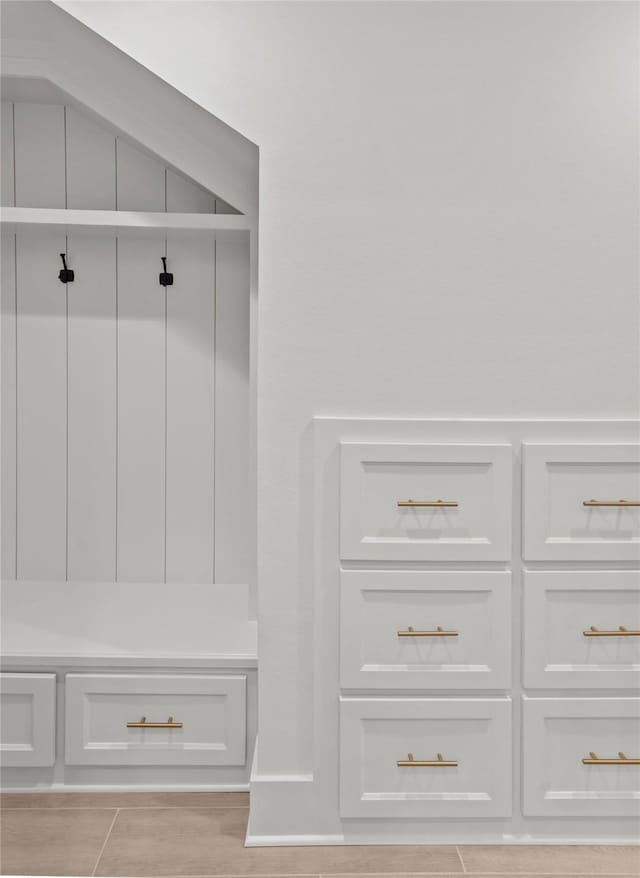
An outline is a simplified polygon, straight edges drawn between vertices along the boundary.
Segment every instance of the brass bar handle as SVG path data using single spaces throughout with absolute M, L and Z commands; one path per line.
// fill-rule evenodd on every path
M 407 760 L 397 760 L 397 767 L 458 767 L 458 762 L 451 760 L 444 760 L 442 754 L 438 753 L 436 760 L 415 760 L 412 753 L 408 753 Z
M 174 722 L 173 716 L 169 716 L 167 722 L 147 722 L 146 718 L 144 715 L 138 722 L 126 722 L 126 728 L 151 728 L 156 729 L 165 728 L 172 729 L 174 728 L 179 729 L 183 728 L 183 722 Z
M 596 626 L 591 626 L 589 630 L 582 631 L 585 637 L 633 637 L 640 636 L 640 630 L 628 630 L 625 626 L 621 626 L 616 630 L 599 630 Z
M 583 506 L 588 507 L 640 507 L 640 501 L 633 501 L 621 499 L 614 501 L 607 501 L 591 499 L 583 501 Z
M 408 626 L 407 630 L 400 630 L 396 633 L 398 637 L 458 637 L 460 632 L 452 630 L 443 630 L 441 626 L 437 626 L 436 630 L 420 630 L 416 631 L 412 626 Z
M 629 758 L 622 752 L 618 752 L 618 758 L 600 758 L 593 752 L 589 752 L 589 758 L 583 758 L 581 762 L 585 765 L 619 765 L 636 766 L 640 765 L 640 758 Z
M 401 500 L 397 501 L 397 506 L 401 508 L 414 508 L 433 507 L 437 508 L 456 507 L 459 505 L 457 501 L 449 500 L 443 500 L 439 499 L 435 500 L 419 501 L 409 500 Z

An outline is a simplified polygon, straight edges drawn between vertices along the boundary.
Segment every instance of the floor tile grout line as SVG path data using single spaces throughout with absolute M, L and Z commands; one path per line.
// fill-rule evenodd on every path
M 111 823 L 105 839 L 97 857 L 96 863 L 92 872 L 92 878 L 95 876 L 101 859 L 112 832 L 114 826 L 119 813 L 120 809 L 116 809 L 114 816 Z
M 36 805 L 26 805 L 21 808 L 9 808 L 4 805 L 0 805 L 0 813 L 7 811 L 113 811 L 114 807 L 121 811 L 249 811 L 249 805 L 129 805 L 62 805 L 56 808 L 46 807 L 40 807 Z
M 118 806 L 112 805 L 105 805 L 101 806 L 79 806 L 55 808 L 49 807 L 28 807 L 16 808 L 0 807 L 0 813 L 11 812 L 42 812 L 49 813 L 57 811 L 110 811 L 119 810 Z

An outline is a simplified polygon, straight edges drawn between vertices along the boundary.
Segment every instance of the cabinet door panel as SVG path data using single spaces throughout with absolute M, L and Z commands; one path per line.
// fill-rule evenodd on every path
M 511 497 L 512 451 L 509 445 L 441 445 L 359 444 L 343 443 L 341 449 L 341 557 L 346 560 L 508 560 L 511 552 Z
M 595 688 L 632 688 L 640 686 L 640 579 L 637 571 L 592 571 L 525 571 L 524 579 L 524 685 L 528 687 Z
M 524 449 L 524 482 L 523 555 L 526 560 L 563 560 L 576 561 L 609 560 L 640 561 L 640 445 L 525 445 Z
M 66 678 L 66 763 L 73 765 L 241 765 L 245 763 L 246 677 L 242 675 L 161 675 L 109 674 L 99 675 L 69 674 Z
M 341 685 L 346 688 L 374 687 L 394 689 L 507 688 L 511 680 L 511 603 L 510 576 L 509 572 L 447 571 L 341 571 Z
M 357 699 L 341 698 L 341 721 L 340 812 L 342 817 L 389 817 L 393 818 L 438 817 L 505 817 L 511 815 L 511 699 Z
M 1 762 L 4 768 L 21 767 L 48 767 L 53 765 L 55 760 L 55 712 L 56 674 L 5 673 L 0 675 L 1 730 L 0 739 Z
M 523 813 L 527 816 L 578 816 L 627 817 L 640 815 L 640 698 L 531 698 L 523 697 L 524 748 L 523 753 Z

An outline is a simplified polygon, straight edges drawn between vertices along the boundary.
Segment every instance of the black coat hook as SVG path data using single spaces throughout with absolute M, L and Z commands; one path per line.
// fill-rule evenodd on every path
M 60 256 L 62 260 L 63 265 L 63 269 L 60 270 L 58 277 L 61 282 L 66 284 L 74 281 L 75 277 L 74 270 L 68 269 L 66 262 L 66 257 L 64 253 L 61 253 Z
M 174 278 L 173 273 L 167 273 L 166 257 L 161 257 L 163 264 L 163 272 L 160 273 L 159 278 L 159 284 L 165 287 L 173 285 L 173 280 Z

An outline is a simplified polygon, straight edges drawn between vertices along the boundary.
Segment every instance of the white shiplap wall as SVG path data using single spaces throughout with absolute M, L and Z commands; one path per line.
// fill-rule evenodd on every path
M 40 230 L 2 236 L 2 578 L 91 581 L 248 582 L 245 519 L 249 494 L 249 243 L 181 238 L 165 240 Z M 235 212 L 228 205 L 74 108 L 50 105 L 2 103 L 2 202 L 24 206 L 199 212 Z M 76 274 L 74 283 L 64 286 L 57 278 L 63 251 Z M 176 278 L 171 288 L 158 285 L 162 255 Z

